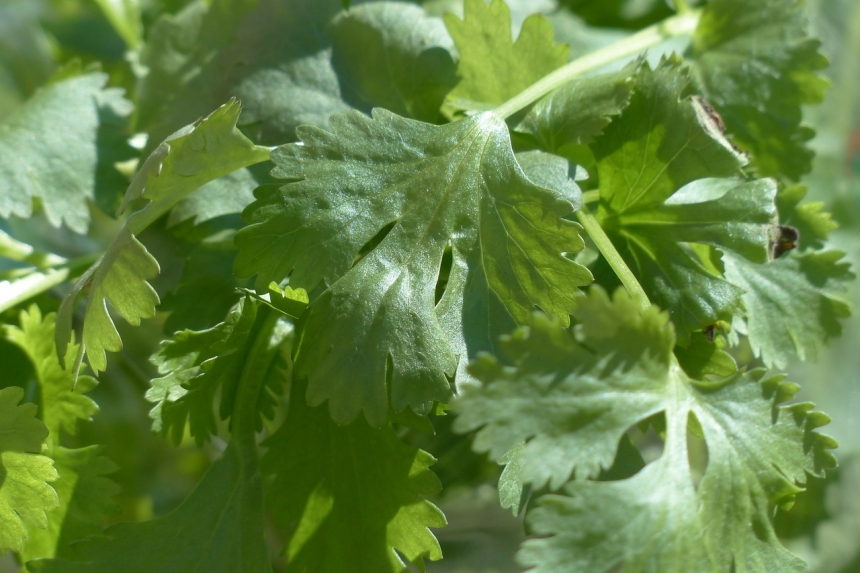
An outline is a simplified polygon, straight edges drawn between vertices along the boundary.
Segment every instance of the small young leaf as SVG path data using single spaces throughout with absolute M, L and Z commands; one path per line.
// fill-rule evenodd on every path
M 435 460 L 426 452 L 403 444 L 389 425 L 376 430 L 360 419 L 345 427 L 335 425 L 325 408 L 310 408 L 304 400 L 305 386 L 294 380 L 286 422 L 265 444 L 270 448 L 261 463 L 265 474 L 274 474 L 268 497 L 280 523 L 296 523 L 285 551 L 291 569 L 324 573 L 406 573 L 404 559 L 423 569 L 423 559 L 437 560 L 442 557 L 438 542 L 428 528 L 445 526 L 445 516 L 425 498 L 442 489 L 438 479 L 428 468 Z
M 467 357 L 492 348 L 495 337 L 527 318 L 536 306 L 565 319 L 579 297 L 576 288 L 592 281 L 589 271 L 562 255 L 583 249 L 578 225 L 561 218 L 572 210 L 571 196 L 536 185 L 524 176 L 513 155 L 506 124 L 489 113 L 440 127 L 410 120 L 376 109 L 372 118 L 353 112 L 332 118 L 333 133 L 307 127 L 298 130 L 303 143 L 284 146 L 273 152 L 274 176 L 292 181 L 279 187 L 265 186 L 256 190 L 257 201 L 244 212 L 251 224 L 235 236 L 240 249 L 235 268 L 239 277 L 255 275 L 258 293 L 289 276 L 291 285 L 308 290 L 327 288 L 310 305 L 298 325 L 302 334 L 295 361 L 298 376 L 309 376 L 308 400 L 315 407 L 328 399 L 333 419 L 348 424 L 362 409 L 372 426 L 384 425 L 389 411 L 386 377 L 391 375 L 390 404 L 396 412 L 410 406 L 417 413 L 426 413 L 434 400 L 444 402 L 452 395 L 448 376 L 463 376 Z M 444 294 L 436 305 L 435 288 L 443 255 L 449 243 L 454 258 Z M 376 239 L 378 243 L 360 259 L 363 247 Z M 385 373 L 390 356 L 394 370 Z
M 512 41 L 510 11 L 503 0 L 494 0 L 489 5 L 483 0 L 466 0 L 463 20 L 450 13 L 445 15 L 445 23 L 455 43 L 460 56 L 457 71 L 460 81 L 448 96 L 450 104 L 456 109 L 486 109 L 495 104 L 500 104 L 567 62 L 569 49 L 567 45 L 554 43 L 552 27 L 543 15 L 535 14 L 524 20 L 517 42 Z
M 799 234 L 800 249 L 821 248 L 829 233 L 839 227 L 830 214 L 824 210 L 824 204 L 820 202 L 802 202 L 807 193 L 807 186 L 800 184 L 794 184 L 782 188 L 778 193 L 776 199 L 780 222 L 784 224 L 790 225 L 798 230 Z

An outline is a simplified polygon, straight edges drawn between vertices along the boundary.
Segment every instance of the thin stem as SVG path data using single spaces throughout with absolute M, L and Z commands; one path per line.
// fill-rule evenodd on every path
M 698 24 L 699 11 L 693 11 L 678 14 L 643 30 L 625 39 L 578 58 L 549 74 L 495 109 L 494 113 L 501 118 L 506 119 L 569 81 L 625 57 L 637 54 L 670 38 L 692 33 Z
M 277 323 L 279 313 L 270 309 L 265 305 L 259 305 L 257 321 L 260 325 L 259 330 L 255 329 L 254 340 L 245 361 L 240 380 L 237 394 L 232 415 L 232 422 L 233 434 L 241 440 L 246 439 L 252 439 L 255 433 L 257 409 L 259 395 L 265 380 L 265 374 L 277 349 L 270 348 L 272 333 Z M 246 304 L 254 304 L 247 300 Z
M 630 295 L 639 302 L 642 309 L 648 308 L 651 304 L 644 290 L 636 278 L 598 222 L 585 205 L 576 213 L 578 219 L 605 259 L 621 281 Z
M 592 203 L 598 201 L 600 196 L 599 194 L 599 190 L 595 189 L 595 190 L 586 191 L 582 193 L 582 199 L 584 204 Z

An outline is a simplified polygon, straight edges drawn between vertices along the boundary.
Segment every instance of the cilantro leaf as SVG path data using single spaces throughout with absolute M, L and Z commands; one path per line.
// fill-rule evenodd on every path
M 117 471 L 116 464 L 101 454 L 102 446 L 92 446 L 76 449 L 69 449 L 54 445 L 50 454 L 59 477 L 52 485 L 59 498 L 60 506 L 47 512 L 48 522 L 47 529 L 30 528 L 27 542 L 21 554 L 22 561 L 26 562 L 38 558 L 63 557 L 67 558 L 75 556 L 75 543 L 83 539 L 102 535 L 101 526 L 104 516 L 118 513 L 119 509 L 113 499 L 120 489 L 118 485 L 104 475 Z
M 309 376 L 308 399 L 313 406 L 328 400 L 334 420 L 348 424 L 362 409 L 372 426 L 384 425 L 389 411 L 386 377 L 391 376 L 391 405 L 396 412 L 410 406 L 417 413 L 427 412 L 433 400 L 445 401 L 452 395 L 448 378 L 476 351 L 492 348 L 494 338 L 528 316 L 535 305 L 563 318 L 576 304 L 578 286 L 591 282 L 590 272 L 562 255 L 583 249 L 578 225 L 560 218 L 572 210 L 572 204 L 557 191 L 537 186 L 524 176 L 513 155 L 506 125 L 490 113 L 439 127 L 402 118 L 380 109 L 370 118 L 354 111 L 331 119 L 332 133 L 308 127 L 298 130 L 303 144 L 282 146 L 273 152 L 274 176 L 294 182 L 259 188 L 245 216 L 252 224 L 237 233 L 236 274 L 256 277 L 258 292 L 288 276 L 293 287 L 327 289 L 311 302 L 298 325 L 302 334 L 295 365 L 299 377 Z M 449 244 L 453 255 L 452 270 L 443 295 L 436 305 L 435 287 L 444 251 Z M 356 258 L 373 239 L 379 243 L 356 262 Z M 389 356 L 394 367 L 386 374 Z
M 120 351 L 122 342 L 108 311 L 107 302 L 129 323 L 138 325 L 141 319 L 154 316 L 158 296 L 147 281 L 158 275 L 160 269 L 157 262 L 134 235 L 183 198 L 201 186 L 236 169 L 269 159 L 269 149 L 255 145 L 235 128 L 241 109 L 237 101 L 231 100 L 203 119 L 176 132 L 159 145 L 132 179 L 120 210 L 133 201 L 141 198 L 151 200 L 147 206 L 130 217 L 109 249 L 77 282 L 63 301 L 58 312 L 56 339 L 58 355 L 64 358 L 72 330 L 72 317 L 78 295 L 88 286 L 90 292 L 85 311 L 80 357 L 85 351 L 91 367 L 97 373 L 106 369 L 105 351 Z
M 9 549 L 20 552 L 28 535 L 28 527 L 46 528 L 48 524 L 46 513 L 58 506 L 58 495 L 48 483 L 57 480 L 57 472 L 53 467 L 51 459 L 41 454 L 44 441 L 48 434 L 46 426 L 36 418 L 36 405 L 27 403 L 18 405 L 24 394 L 23 389 L 14 386 L 0 389 L 0 468 L 3 478 L 0 488 L 0 554 L 5 555 Z
M 360 418 L 347 427 L 335 424 L 324 408 L 310 408 L 304 400 L 304 385 L 294 381 L 286 422 L 265 444 L 270 448 L 262 461 L 263 473 L 275 475 L 267 498 L 281 523 L 297 523 L 285 551 L 290 568 L 325 573 L 352 571 L 359 573 L 406 573 L 404 559 L 423 569 L 423 559 L 437 560 L 442 557 L 439 544 L 428 528 L 446 525 L 444 515 L 425 498 L 442 489 L 438 479 L 428 468 L 435 460 L 426 452 L 403 444 L 389 424 L 377 430 Z
M 802 202 L 807 193 L 807 187 L 801 184 L 787 185 L 778 192 L 776 202 L 779 213 L 780 222 L 794 227 L 799 231 L 801 249 L 814 248 L 820 248 L 830 232 L 836 229 L 838 225 L 832 218 L 831 214 L 823 210 L 825 205 L 820 202 Z
M 461 79 L 448 96 L 450 104 L 456 109 L 488 109 L 494 104 L 499 104 L 514 96 L 541 78 L 567 62 L 569 48 L 566 44 L 554 44 L 552 25 L 540 14 L 532 15 L 524 21 L 516 41 L 512 41 L 510 10 L 503 0 L 494 0 L 489 5 L 483 0 L 466 0 L 462 19 L 451 13 L 444 14 L 445 23 L 455 43 L 460 56 L 457 68 L 457 76 Z
M 71 345 L 71 355 L 67 356 L 64 369 L 57 363 L 54 345 L 54 333 L 57 316 L 52 312 L 43 318 L 39 306 L 31 305 L 29 310 L 20 312 L 20 328 L 8 325 L 4 326 L 6 338 L 21 348 L 32 362 L 39 382 L 41 395 L 41 418 L 54 438 L 54 442 L 58 444 L 60 428 L 70 434 L 76 434 L 78 420 L 90 420 L 98 410 L 97 404 L 85 394 L 97 385 L 97 380 L 88 376 L 78 376 L 76 385 L 72 364 L 77 348 L 73 341 Z
M 258 358 L 265 361 L 267 366 L 261 373 L 265 378 L 265 386 L 260 393 L 258 404 L 259 415 L 271 418 L 284 381 L 285 366 L 279 352 L 279 347 L 292 332 L 292 326 L 283 321 L 274 333 L 260 330 L 272 313 L 246 296 L 234 308 L 225 321 L 205 331 L 180 331 L 170 340 L 162 342 L 159 350 L 151 359 L 162 376 L 151 381 L 151 387 L 146 394 L 146 399 L 156 404 L 150 412 L 154 430 L 171 436 L 177 444 L 181 441 L 187 423 L 196 442 L 201 445 L 217 432 L 217 423 L 213 408 L 216 392 L 220 390 L 221 398 L 218 410 L 221 420 L 230 417 L 246 359 L 260 336 L 268 336 L 266 355 Z
M 819 51 L 820 41 L 808 37 L 808 17 L 803 3 L 793 0 L 712 0 L 704 8 L 692 40 L 689 56 L 694 62 L 694 77 L 708 99 L 720 113 L 735 143 L 752 153 L 754 167 L 763 176 L 785 176 L 795 180 L 811 169 L 812 152 L 805 143 L 815 134 L 811 128 L 801 124 L 801 106 L 821 102 L 829 82 L 816 73 L 827 66 L 827 58 Z
M 131 573 L 188 573 L 192 571 L 245 571 L 255 573 L 266 573 L 272 570 L 269 550 L 265 538 L 261 533 L 265 528 L 263 503 L 257 456 L 253 441 L 233 439 L 221 456 L 207 472 L 190 496 L 174 511 L 163 517 L 144 522 L 117 524 L 105 530 L 104 535 L 75 544 L 75 555 L 63 558 L 30 561 L 27 565 L 32 573 L 74 573 L 116 571 Z
M 726 279 L 744 290 L 743 299 L 746 310 L 744 330 L 756 355 L 760 355 L 767 366 L 783 367 L 793 352 L 802 360 L 813 359 L 826 341 L 841 334 L 843 328 L 838 320 L 850 316 L 850 305 L 842 297 L 846 282 L 854 277 L 847 262 L 841 260 L 845 254 L 840 251 L 823 251 L 784 256 L 765 264 L 754 264 L 727 251 L 724 256 Z
M 776 184 L 771 180 L 741 181 L 729 178 L 739 174 L 742 158 L 723 137 L 705 124 L 694 101 L 682 98 L 688 82 L 685 72 L 671 61 L 664 61 L 655 71 L 644 65 L 637 76 L 637 88 L 629 106 L 592 145 L 597 162 L 600 191 L 599 222 L 654 303 L 670 312 L 682 345 L 686 344 L 690 333 L 721 320 L 730 321 L 733 313 L 739 311 L 741 290 L 729 283 L 714 270 L 703 265 L 689 248 L 689 244 L 704 244 L 732 250 L 753 261 L 762 262 L 767 259 L 770 234 L 775 226 L 776 210 L 774 203 Z M 600 267 L 594 271 L 601 282 L 606 283 L 607 269 Z
M 676 337 L 668 315 L 652 308 L 640 313 L 636 302 L 620 289 L 611 300 L 601 289 L 593 288 L 574 314 L 580 323 L 576 337 L 553 320 L 537 315 L 529 328 L 520 329 L 503 344 L 513 367 L 503 367 L 487 356 L 472 366 L 484 386 L 467 388 L 456 405 L 460 430 L 480 428 L 474 447 L 494 455 L 521 441 L 526 442 L 517 458 L 521 482 L 557 486 L 572 474 L 576 479 L 565 484 L 561 493 L 542 496 L 526 518 L 537 538 L 525 542 L 518 559 L 535 572 L 563 571 L 636 572 L 728 571 L 734 566 L 743 571 L 802 571 L 802 562 L 780 546 L 771 524 L 775 506 L 787 506 L 802 489 L 808 474 L 818 476 L 835 465 L 833 440 L 814 431 L 829 420 L 807 403 L 780 405 L 799 389 L 779 376 L 765 378 L 763 369 L 739 374 L 714 382 L 696 381 L 682 371 L 672 355 Z M 666 416 L 666 440 L 661 457 L 630 478 L 606 482 L 592 481 L 599 467 L 608 468 L 627 429 L 661 411 Z M 708 463 L 697 489 L 686 445 L 689 425 L 699 430 L 708 447 Z
M 332 64 L 338 75 L 345 101 L 358 108 L 381 107 L 400 115 L 426 121 L 437 122 L 441 119 L 440 108 L 446 95 L 456 84 L 455 67 L 451 54 L 453 44 L 440 19 L 426 17 L 423 8 L 403 3 L 385 2 L 373 2 L 362 5 L 358 5 L 337 15 L 325 30 L 332 43 Z
M 176 15 L 163 15 L 153 26 L 141 56 L 142 63 L 150 69 L 140 86 L 140 126 L 158 140 L 205 113 L 227 95 L 235 95 L 244 101 L 248 109 L 243 120 L 245 125 L 254 125 L 254 138 L 271 143 L 293 140 L 295 128 L 301 124 L 325 125 L 329 115 L 348 109 L 341 97 L 338 79 L 330 63 L 330 46 L 324 31 L 327 24 L 341 9 L 339 0 L 301 0 L 286 2 L 217 0 L 211 3 L 200 0 L 191 3 Z
M 124 143 L 125 120 L 131 111 L 131 105 L 117 88 L 105 88 L 108 76 L 101 73 L 77 74 L 70 70 L 65 78 L 60 78 L 39 90 L 11 116 L 0 122 L 0 216 L 7 218 L 11 215 L 30 217 L 34 199 L 39 199 L 49 222 L 55 226 L 65 225 L 77 233 L 86 233 L 90 221 L 89 202 L 100 199 L 110 205 L 112 198 L 97 197 L 98 189 L 122 187 L 122 177 L 113 166 L 114 162 L 129 158 L 131 149 Z
M 537 102 L 515 128 L 518 131 L 533 135 L 544 150 L 555 152 L 568 145 L 590 144 L 611 121 L 611 117 L 619 115 L 628 104 L 635 85 L 630 71 L 626 69 L 617 72 L 576 79 L 569 82 Z

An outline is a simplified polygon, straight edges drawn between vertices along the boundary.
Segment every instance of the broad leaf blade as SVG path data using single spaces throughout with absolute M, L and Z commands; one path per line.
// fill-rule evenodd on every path
M 741 373 L 716 382 L 695 381 L 681 370 L 671 353 L 676 341 L 668 315 L 650 309 L 639 315 L 635 303 L 621 290 L 611 301 L 596 288 L 575 312 L 582 328 L 575 337 L 551 321 L 536 317 L 530 328 L 521 330 L 505 344 L 514 365 L 505 369 L 487 358 L 473 367 L 485 385 L 467 390 L 458 405 L 465 430 L 482 426 L 475 446 L 483 450 L 502 451 L 514 440 L 525 440 L 516 461 L 523 482 L 541 483 L 554 471 L 561 480 L 574 470 L 576 479 L 563 487 L 563 494 L 542 496 L 526 519 L 539 538 L 526 541 L 518 559 L 537 572 L 579 571 L 641 573 L 701 571 L 715 573 L 731 570 L 733 564 L 747 572 L 802 571 L 803 563 L 780 546 L 771 523 L 775 507 L 791 503 L 810 474 L 818 476 L 835 465 L 833 440 L 814 431 L 829 420 L 809 404 L 782 405 L 799 389 L 777 377 L 765 378 L 763 370 Z M 662 411 L 666 421 L 666 439 L 661 457 L 630 478 L 607 482 L 593 481 L 592 463 L 613 458 L 624 431 L 655 411 Z M 708 447 L 708 463 L 697 489 L 687 449 L 688 427 L 693 419 Z M 578 394 L 582 399 L 512 415 L 522 403 L 530 403 L 535 392 L 547 398 Z M 635 393 L 601 403 L 593 397 L 613 392 L 619 381 L 635 385 Z M 591 459 L 583 460 L 582 448 L 591 451 Z
M 270 449 L 263 459 L 263 471 L 274 475 L 268 498 L 280 522 L 296 524 L 286 548 L 290 568 L 325 573 L 351 571 L 358 573 L 404 573 L 408 571 L 403 560 L 414 563 L 423 570 L 423 559 L 437 560 L 442 557 L 439 544 L 428 528 L 446 525 L 444 515 L 425 498 L 441 490 L 438 479 L 428 468 L 435 460 L 427 452 L 404 445 L 389 425 L 377 430 L 360 419 L 346 427 L 336 426 L 324 408 L 311 408 L 305 402 L 303 385 L 295 381 L 285 424 L 266 442 Z
M 122 523 L 108 528 L 101 537 L 86 541 L 75 546 L 76 553 L 73 558 L 30 561 L 27 567 L 34 573 L 72 573 L 116 571 L 131 573 L 201 573 L 213 571 L 239 571 L 251 573 L 271 573 L 271 560 L 265 537 L 259 533 L 265 529 L 263 502 L 254 441 L 231 441 L 221 457 L 212 465 L 188 499 L 173 512 L 161 518 L 139 523 Z
M 308 290 L 327 288 L 310 305 L 298 325 L 302 336 L 295 364 L 298 376 L 309 376 L 308 398 L 313 406 L 328 400 L 334 420 L 349 423 L 361 410 L 373 426 L 383 425 L 389 412 L 386 376 L 391 375 L 391 406 L 398 412 L 409 406 L 419 413 L 427 412 L 433 400 L 446 401 L 451 393 L 448 379 L 477 351 L 492 348 L 495 337 L 528 317 L 535 305 L 564 319 L 577 302 L 576 286 L 590 283 L 590 272 L 562 255 L 583 249 L 578 225 L 560 218 L 572 210 L 570 199 L 553 190 L 537 186 L 525 177 L 512 154 L 506 124 L 488 114 L 439 127 L 402 118 L 378 109 L 371 118 L 355 112 L 332 118 L 333 133 L 306 127 L 299 131 L 303 144 L 280 147 L 273 154 L 275 176 L 296 182 L 259 188 L 245 216 L 253 223 L 235 236 L 240 250 L 235 266 L 238 276 L 256 275 L 258 292 L 289 276 L 291 285 Z M 436 305 L 435 288 L 443 254 L 449 243 L 453 254 L 452 270 L 443 296 Z M 385 234 L 381 241 L 358 261 L 365 245 Z M 394 369 L 385 374 L 390 355 Z

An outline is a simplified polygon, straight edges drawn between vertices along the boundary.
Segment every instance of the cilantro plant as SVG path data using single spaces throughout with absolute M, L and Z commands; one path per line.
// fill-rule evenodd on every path
M 827 65 L 800 0 L 712 0 L 671 10 L 659 1 L 612 33 L 589 25 L 622 8 L 475 0 L 418 3 L 323 0 L 100 1 L 77 5 L 78 15 L 29 0 L 0 7 L 15 31 L 0 43 L 0 190 L 4 383 L 0 392 L 0 551 L 29 573 L 259 572 L 372 573 L 443 570 L 445 507 L 457 505 L 452 493 L 490 481 L 526 534 L 515 561 L 534 573 L 801 572 L 805 562 L 785 547 L 774 522 L 836 465 L 834 440 L 817 430 L 829 421 L 778 368 L 817 356 L 851 313 L 843 292 L 853 276 L 843 252 L 826 247 L 836 225 L 821 203 L 805 201 L 813 155 L 802 109 L 824 100 Z

